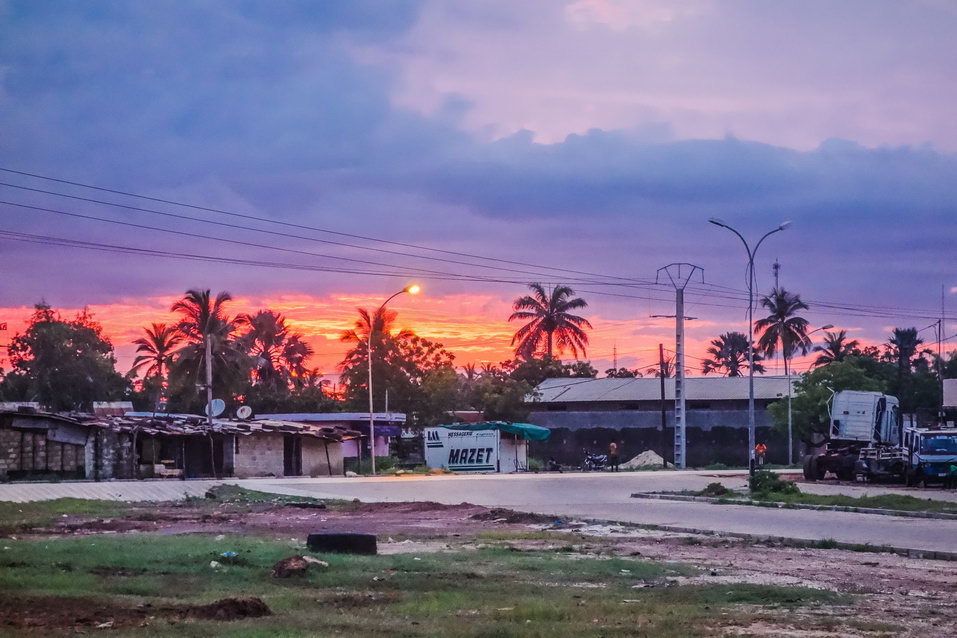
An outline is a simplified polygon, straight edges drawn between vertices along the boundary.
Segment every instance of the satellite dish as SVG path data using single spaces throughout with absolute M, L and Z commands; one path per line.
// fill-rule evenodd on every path
M 252 408 L 248 406 L 244 405 L 238 408 L 236 412 L 237 418 L 244 420 L 249 419 L 252 415 Z
M 225 402 L 221 399 L 213 399 L 211 403 L 207 406 L 206 413 L 213 417 L 217 417 L 221 415 L 224 411 L 226 407 Z

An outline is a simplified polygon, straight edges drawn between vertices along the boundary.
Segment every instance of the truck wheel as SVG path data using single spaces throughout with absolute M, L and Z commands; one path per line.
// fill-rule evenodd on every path
M 817 480 L 817 472 L 816 470 L 817 466 L 816 457 L 813 455 L 805 455 L 803 459 L 803 475 L 806 480 L 811 481 Z
M 913 487 L 916 483 L 915 476 L 915 472 L 909 471 L 905 471 L 905 485 L 908 487 Z

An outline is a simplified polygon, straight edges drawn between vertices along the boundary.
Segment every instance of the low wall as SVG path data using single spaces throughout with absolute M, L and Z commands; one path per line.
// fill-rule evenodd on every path
M 569 465 L 578 465 L 581 461 L 583 448 L 598 453 L 607 453 L 609 443 L 616 441 L 622 463 L 646 450 L 653 450 L 669 461 L 673 459 L 674 421 L 672 412 L 666 413 L 666 427 L 662 430 L 660 412 L 633 411 L 564 411 L 560 412 L 531 412 L 528 422 L 552 429 L 552 435 L 545 442 L 531 442 L 530 455 L 542 459 L 555 458 L 558 462 Z M 687 466 L 698 467 L 719 463 L 730 465 L 746 465 L 748 461 L 748 411 L 688 411 L 688 422 L 686 427 L 687 447 Z M 766 411 L 756 412 L 756 440 L 767 445 L 767 462 L 772 463 L 787 463 L 787 436 L 770 427 L 770 418 Z M 799 446 L 795 443 L 795 457 L 799 458 Z

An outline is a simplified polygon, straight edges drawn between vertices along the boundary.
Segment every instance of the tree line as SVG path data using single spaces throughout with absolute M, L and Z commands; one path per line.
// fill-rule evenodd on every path
M 455 366 L 455 355 L 436 342 L 397 326 L 397 313 L 384 307 L 374 312 L 360 308 L 354 325 L 339 336 L 349 348 L 339 366 L 342 393 L 332 394 L 309 362 L 315 352 L 281 315 L 269 309 L 230 315 L 230 293 L 193 289 L 171 305 L 169 321 L 150 324 L 134 342 L 138 354 L 128 374 L 117 373 L 113 346 L 87 310 L 68 320 L 44 302 L 38 303 L 25 331 L 14 338 L 9 347 L 11 367 L 0 383 L 0 400 L 35 401 L 54 410 L 89 410 L 95 400 L 132 400 L 136 409 L 202 413 L 205 406 L 206 361 L 209 350 L 214 396 L 224 399 L 231 410 L 243 403 L 257 412 L 367 411 L 369 363 L 373 363 L 375 409 L 407 413 L 415 425 L 431 425 L 447 420 L 454 410 L 478 410 L 488 419 L 521 420 L 528 417 L 524 400 L 543 379 L 559 377 L 595 378 L 599 373 L 585 358 L 591 324 L 576 312 L 589 306 L 571 287 L 531 283 L 528 294 L 515 298 L 509 321 L 520 323 L 511 341 L 515 358 L 496 364 Z M 700 368 L 703 374 L 746 375 L 750 346 L 756 374 L 766 371 L 762 362 L 780 353 L 787 374 L 794 356 L 817 352 L 813 370 L 801 378 L 794 404 L 795 424 L 808 430 L 821 426 L 820 402 L 802 403 L 815 387 L 879 389 L 898 395 L 904 412 L 936 406 L 940 399 L 936 368 L 940 363 L 943 376 L 957 376 L 957 356 L 952 352 L 948 361 L 936 362 L 913 328 L 895 329 L 885 345 L 862 347 L 843 330 L 825 333 L 822 345 L 813 346 L 809 323 L 800 314 L 809 308 L 798 295 L 777 287 L 760 301 L 768 315 L 754 321 L 758 342 L 750 345 L 743 332 L 728 332 L 712 340 Z M 606 377 L 674 376 L 674 359 L 668 358 L 650 367 L 606 369 Z M 558 358 L 567 351 L 575 359 L 567 363 Z

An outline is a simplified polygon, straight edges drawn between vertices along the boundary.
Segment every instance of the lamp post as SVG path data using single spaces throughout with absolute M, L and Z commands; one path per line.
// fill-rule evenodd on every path
M 791 221 L 785 221 L 776 228 L 764 234 L 752 250 L 742 234 L 719 218 L 710 218 L 709 222 L 732 232 L 741 240 L 745 247 L 748 257 L 748 278 L 747 282 L 749 299 L 748 314 L 748 344 L 749 384 L 748 423 L 749 449 L 748 455 L 749 461 L 749 471 L 752 475 L 755 470 L 755 421 L 754 398 L 754 371 L 753 348 L 753 303 L 754 281 L 754 261 L 757 250 L 766 238 L 772 234 L 785 230 L 790 226 Z
M 414 295 L 421 291 L 421 287 L 417 284 L 412 284 L 397 292 L 392 295 L 383 302 L 375 313 L 369 316 L 369 327 L 367 345 L 368 374 L 369 415 L 371 471 L 372 475 L 376 475 L 375 460 L 375 435 L 374 414 L 373 391 L 373 359 L 372 340 L 376 318 L 384 309 L 389 302 L 400 294 L 407 293 Z M 361 453 L 359 457 L 361 459 Z
M 783 352 L 785 359 L 785 363 L 787 370 L 786 376 L 788 393 L 787 397 L 788 403 L 788 409 L 787 413 L 788 419 L 788 465 L 793 464 L 793 445 L 792 422 L 792 386 L 790 382 L 790 376 L 791 369 L 787 364 L 787 353 Z M 822 330 L 828 330 L 835 327 L 831 324 L 827 324 L 809 332 L 808 331 L 807 336 Z

